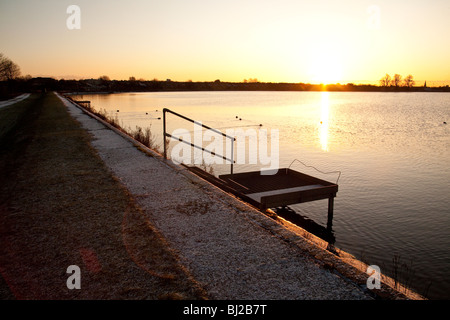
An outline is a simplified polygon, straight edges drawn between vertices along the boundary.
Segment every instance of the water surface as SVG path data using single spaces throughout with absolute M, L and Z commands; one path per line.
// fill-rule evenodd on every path
M 292 160 L 297 159 L 324 172 L 340 170 L 339 191 L 335 200 L 333 228 L 337 246 L 369 264 L 379 265 L 383 273 L 392 274 L 394 256 L 400 257 L 403 279 L 412 285 L 415 290 L 432 298 L 449 299 L 450 251 L 450 173 L 449 169 L 450 149 L 450 125 L 443 124 L 450 121 L 450 94 L 446 93 L 276 92 L 168 92 L 162 93 L 130 93 L 99 95 L 83 95 L 82 100 L 89 100 L 96 109 L 105 109 L 112 114 L 117 114 L 123 126 L 133 128 L 150 126 L 158 142 L 162 145 L 162 109 L 166 107 L 215 128 L 225 129 L 279 129 L 279 166 L 292 168 L 334 182 L 338 179 L 338 174 L 323 174 Z M 326 225 L 327 200 L 323 200 L 291 206 L 299 213 L 322 225 Z M 193 125 L 169 115 L 167 124 L 169 133 L 178 128 L 194 131 Z M 236 173 L 260 168 L 265 166 L 241 164 L 234 167 Z M 229 164 L 213 165 L 215 175 L 229 172 Z

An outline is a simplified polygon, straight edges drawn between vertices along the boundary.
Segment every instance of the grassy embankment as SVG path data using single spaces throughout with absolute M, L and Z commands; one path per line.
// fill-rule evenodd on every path
M 204 299 L 206 294 L 179 263 L 176 254 L 170 249 L 165 240 L 145 217 L 130 195 L 113 176 L 90 145 L 90 135 L 70 116 L 62 103 L 53 93 L 42 95 L 34 95 L 22 102 L 0 109 L 0 237 L 2 245 L 0 249 L 0 299 Z M 68 290 L 66 283 L 70 275 L 66 271 L 69 265 L 78 265 L 81 270 L 81 289 Z

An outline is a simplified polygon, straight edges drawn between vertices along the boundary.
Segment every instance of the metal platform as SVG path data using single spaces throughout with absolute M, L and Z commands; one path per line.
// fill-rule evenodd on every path
M 328 199 L 328 219 L 332 219 L 334 202 L 339 185 L 310 176 L 293 170 L 288 168 L 283 168 L 273 175 L 261 175 L 260 171 L 221 175 L 218 178 L 223 181 L 231 188 L 235 190 L 246 200 L 260 208 L 261 210 L 294 204 L 324 199 Z
M 167 159 L 167 138 L 183 143 L 223 159 L 230 163 L 230 174 L 215 176 L 197 167 L 184 165 L 189 170 L 218 187 L 239 197 L 243 200 L 259 208 L 263 211 L 272 208 L 287 207 L 288 205 L 324 199 L 328 199 L 328 226 L 331 230 L 331 223 L 333 216 L 334 199 L 338 190 L 337 181 L 335 184 L 293 170 L 289 167 L 280 169 L 274 174 L 264 174 L 260 171 L 247 172 L 243 173 L 233 173 L 234 157 L 234 143 L 236 138 L 219 131 L 164 107 L 163 112 L 164 158 Z M 206 149 L 201 145 L 197 145 L 166 132 L 166 114 L 170 114 L 186 121 L 191 122 L 204 128 L 211 130 L 225 138 L 230 140 L 231 144 L 231 155 L 228 157 L 217 154 L 213 151 Z M 291 164 L 297 161 L 310 168 L 296 158 Z

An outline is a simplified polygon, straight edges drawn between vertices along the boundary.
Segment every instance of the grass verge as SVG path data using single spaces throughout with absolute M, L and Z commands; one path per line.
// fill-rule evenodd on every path
M 176 254 L 170 248 L 165 240 L 143 214 L 131 196 L 106 167 L 90 144 L 91 137 L 68 113 L 62 102 L 52 93 L 41 95 L 34 95 L 24 101 L 0 110 L 0 235 L 2 245 L 0 249 L 0 299 L 204 299 L 207 295 L 179 262 Z M 68 289 L 66 283 L 70 275 L 66 271 L 71 264 L 81 268 L 81 289 Z

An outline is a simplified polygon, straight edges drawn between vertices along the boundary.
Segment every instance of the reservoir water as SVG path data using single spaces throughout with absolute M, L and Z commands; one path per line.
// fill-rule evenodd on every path
M 150 127 L 158 143 L 162 146 L 162 111 L 164 107 L 223 131 L 230 129 L 266 129 L 269 134 L 274 130 L 279 131 L 279 167 L 288 167 L 333 182 L 339 178 L 339 191 L 335 200 L 333 227 L 335 246 L 370 264 L 378 265 L 383 273 L 392 276 L 396 264 L 401 273 L 400 280 L 431 299 L 450 299 L 450 293 L 450 124 L 446 124 L 450 119 L 450 94 L 433 92 L 400 93 L 344 92 L 156 92 L 152 93 L 125 93 L 84 95 L 75 98 L 89 101 L 96 110 L 104 109 L 112 115 L 117 116 L 122 126 L 133 129 Z M 297 212 L 321 225 L 326 225 L 327 200 L 323 200 L 290 206 Z M 167 126 L 169 134 L 178 128 L 193 133 L 193 124 L 168 115 Z M 265 165 L 244 163 L 233 166 L 236 173 L 267 167 Z M 230 165 L 226 163 L 212 165 L 215 175 L 229 173 Z M 342 175 L 322 173 L 302 164 L 313 166 L 323 172 L 340 171 Z M 176 142 L 170 142 L 172 149 Z

